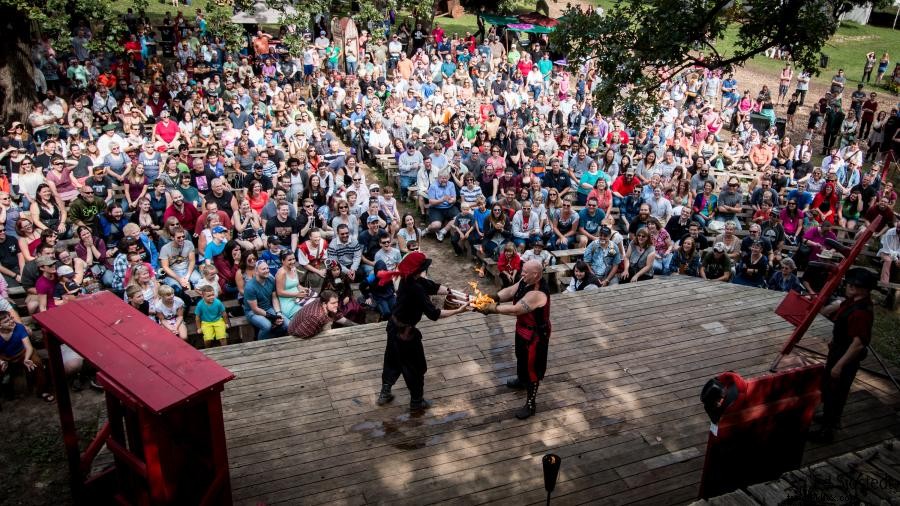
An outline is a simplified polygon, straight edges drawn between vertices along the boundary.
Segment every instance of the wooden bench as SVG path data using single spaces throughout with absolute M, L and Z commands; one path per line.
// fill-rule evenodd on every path
M 574 249 L 570 249 L 551 251 L 551 253 L 557 260 L 557 264 L 563 263 L 568 263 L 573 259 L 581 258 L 584 254 L 585 248 L 578 248 Z

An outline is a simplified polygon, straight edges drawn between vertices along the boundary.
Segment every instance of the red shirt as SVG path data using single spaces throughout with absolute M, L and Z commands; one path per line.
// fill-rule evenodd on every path
M 527 77 L 535 64 L 530 60 L 521 59 L 518 63 L 517 66 L 523 77 Z
M 877 204 L 871 206 L 864 215 L 865 220 L 869 222 L 873 221 L 879 214 L 883 217 L 879 227 L 876 231 L 877 233 L 886 227 L 894 226 L 894 213 L 890 206 L 886 206 L 882 211 Z
M 878 102 L 870 99 L 865 101 L 862 107 L 862 120 L 870 122 L 874 120 L 875 114 L 878 108 Z
M 625 180 L 625 175 L 623 174 L 618 176 L 611 186 L 612 191 L 619 194 L 622 197 L 626 197 L 632 193 L 634 189 L 640 182 L 636 176 L 632 176 L 630 183 Z
M 506 272 L 511 273 L 519 271 L 521 265 L 521 261 L 520 256 L 515 252 L 512 257 L 508 257 L 505 253 L 501 253 L 498 258 L 498 270 L 501 272 Z
M 176 122 L 169 120 L 167 126 L 164 121 L 159 121 L 154 128 L 154 133 L 161 138 L 167 143 L 171 143 L 178 133 L 179 129 L 178 125 Z
M 190 231 L 194 230 L 200 214 L 194 205 L 188 202 L 183 202 L 183 207 L 181 211 L 177 210 L 173 204 L 167 207 L 164 213 L 164 222 L 174 216 L 184 229 Z

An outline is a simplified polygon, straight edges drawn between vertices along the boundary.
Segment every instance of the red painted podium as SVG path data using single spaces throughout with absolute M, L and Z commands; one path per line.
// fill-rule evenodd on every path
M 229 505 L 232 501 L 220 394 L 226 382 L 234 378 L 232 373 L 158 325 L 111 293 L 102 292 L 79 299 L 34 316 L 43 329 L 50 359 L 50 366 L 57 397 L 74 501 L 78 504 L 195 505 Z M 108 420 L 84 452 L 80 451 L 60 350 L 61 343 L 69 346 L 97 369 L 97 380 L 105 389 Z M 91 476 L 91 463 L 105 444 L 115 461 L 113 466 Z
M 746 391 L 740 393 L 734 403 L 725 409 L 717 424 L 711 424 L 699 494 L 702 499 L 717 496 L 750 484 L 776 479 L 785 472 L 799 467 L 802 461 L 807 431 L 820 398 L 819 386 L 824 368 L 823 363 L 795 368 L 746 380 Z

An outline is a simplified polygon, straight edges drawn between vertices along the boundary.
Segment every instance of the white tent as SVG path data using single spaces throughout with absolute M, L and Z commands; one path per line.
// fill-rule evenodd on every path
M 276 9 L 269 7 L 265 1 L 256 1 L 251 10 L 239 12 L 232 17 L 232 22 L 239 24 L 279 24 L 284 15 L 295 15 L 297 10 L 289 5 L 285 5 L 282 9 Z

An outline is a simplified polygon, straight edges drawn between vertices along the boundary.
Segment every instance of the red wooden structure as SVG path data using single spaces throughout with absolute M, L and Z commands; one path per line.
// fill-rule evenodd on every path
M 882 216 L 877 216 L 866 228 L 858 233 L 853 247 L 843 250 L 844 259 L 832 269 L 830 278 L 816 296 L 811 298 L 803 296 L 796 292 L 790 290 L 776 310 L 776 313 L 796 327 L 770 368 L 772 372 L 776 371 L 781 360 L 792 352 L 795 345 L 799 342 L 829 298 L 839 287 L 844 275 L 853 265 L 857 257 L 878 228 L 882 220 Z
M 232 504 L 220 392 L 234 375 L 109 292 L 103 292 L 78 299 L 35 316 L 44 331 L 57 398 L 75 504 L 102 504 L 109 503 L 147 505 L 180 504 Z M 81 454 L 60 351 L 64 342 L 96 368 L 98 382 L 105 388 L 108 421 Z M 114 457 L 115 465 L 90 477 L 92 461 L 105 444 Z
M 807 431 L 820 398 L 819 388 L 824 368 L 822 363 L 792 369 L 747 380 L 747 389 L 724 412 L 716 425 L 712 426 L 709 434 L 699 496 L 705 498 L 717 496 L 751 484 L 776 479 L 783 473 L 801 465 Z

